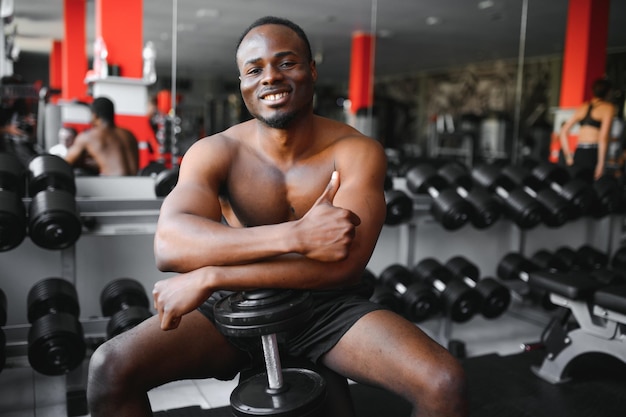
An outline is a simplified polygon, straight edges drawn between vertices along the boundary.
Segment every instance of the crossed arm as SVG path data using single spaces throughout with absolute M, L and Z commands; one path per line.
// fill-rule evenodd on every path
M 220 222 L 222 216 L 218 196 L 221 169 L 209 162 L 198 152 L 186 155 L 177 186 L 163 203 L 155 240 L 155 252 L 159 268 L 183 273 L 157 283 L 153 292 L 155 307 L 159 313 L 163 330 L 175 328 L 183 315 L 197 307 L 214 291 L 220 289 L 238 290 L 252 288 L 328 288 L 345 286 L 357 283 L 373 251 L 384 220 L 385 206 L 383 187 L 385 168 L 385 157 L 381 147 L 372 140 L 355 141 L 355 147 L 349 152 L 338 151 L 335 156 L 336 169 L 324 191 L 305 215 L 297 220 L 275 224 L 243 228 L 231 227 Z

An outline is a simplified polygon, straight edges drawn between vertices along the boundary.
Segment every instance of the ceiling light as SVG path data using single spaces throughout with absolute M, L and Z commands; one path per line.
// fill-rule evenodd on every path
M 441 19 L 437 17 L 432 16 L 428 16 L 425 21 L 427 25 L 436 25 L 441 23 Z
M 199 18 L 216 18 L 220 16 L 220 14 L 219 10 L 215 9 L 200 9 L 196 11 L 196 17 Z
M 478 3 L 477 7 L 481 10 L 487 9 L 492 7 L 495 5 L 494 1 L 490 0 L 483 0 Z

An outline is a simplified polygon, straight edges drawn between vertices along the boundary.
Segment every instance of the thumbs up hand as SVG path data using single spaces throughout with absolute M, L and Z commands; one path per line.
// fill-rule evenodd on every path
M 326 262 L 331 262 L 345 259 L 349 255 L 349 250 L 356 233 L 356 228 L 360 223 L 360 219 L 356 214 L 349 210 L 334 206 L 333 201 L 340 185 L 339 175 L 337 171 L 334 171 L 327 187 L 311 208 L 301 219 L 296 222 L 297 237 L 302 248 L 299 252 L 309 258 Z

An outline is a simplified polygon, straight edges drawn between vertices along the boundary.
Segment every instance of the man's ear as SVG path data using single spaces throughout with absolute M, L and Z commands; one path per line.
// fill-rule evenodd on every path
M 318 75 L 316 67 L 316 63 L 315 60 L 312 59 L 310 62 L 310 69 L 313 79 L 314 83 L 317 79 Z

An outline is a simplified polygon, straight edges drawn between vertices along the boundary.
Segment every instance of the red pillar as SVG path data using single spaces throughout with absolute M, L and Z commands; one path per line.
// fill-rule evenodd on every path
M 95 37 L 101 36 L 104 40 L 108 50 L 108 64 L 119 66 L 121 76 L 129 78 L 142 78 L 143 64 L 142 52 L 143 48 L 143 0 L 96 0 L 95 7 Z
M 605 74 L 610 0 L 569 0 L 561 82 L 559 107 L 561 111 L 556 114 L 551 143 L 549 161 L 556 163 L 561 148 L 558 134 L 561 124 L 571 116 L 567 111 L 580 105 L 592 97 L 591 87 L 594 80 L 601 77 Z M 570 149 L 575 149 L 577 144 L 577 133 L 570 133 L 568 138 Z
M 569 0 L 561 86 L 560 107 L 574 107 L 591 98 L 591 86 L 594 80 L 603 76 L 606 69 L 606 56 L 610 0 Z
M 351 112 L 355 115 L 359 110 L 370 108 L 373 104 L 373 74 L 374 52 L 374 36 L 371 34 L 360 32 L 353 33 L 349 86 L 349 98 L 351 102 Z
M 86 0 L 64 0 L 64 39 L 62 49 L 62 81 L 61 86 L 63 99 L 83 99 L 86 95 L 86 87 L 84 80 L 87 69 L 86 42 Z
M 62 70 L 63 66 L 62 53 L 62 41 L 54 40 L 52 45 L 52 49 L 50 54 L 49 73 L 49 85 L 51 89 L 56 90 L 62 90 L 63 83 L 62 80 Z M 56 103 L 56 96 L 54 96 L 51 101 Z

